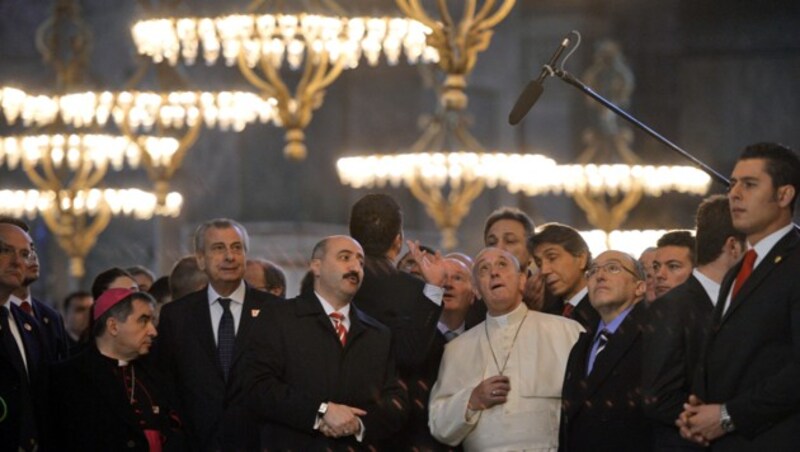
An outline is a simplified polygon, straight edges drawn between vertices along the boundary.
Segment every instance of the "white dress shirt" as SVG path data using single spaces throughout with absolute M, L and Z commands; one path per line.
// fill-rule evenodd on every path
M 220 298 L 227 298 L 231 299 L 230 308 L 234 322 L 234 333 L 238 332 L 238 328 L 242 313 L 244 300 L 246 292 L 246 285 L 242 279 L 238 288 L 228 296 L 222 296 L 215 291 L 210 283 L 207 289 L 211 321 L 215 344 L 218 344 L 218 334 L 219 324 L 223 314 L 224 310 L 218 300 Z

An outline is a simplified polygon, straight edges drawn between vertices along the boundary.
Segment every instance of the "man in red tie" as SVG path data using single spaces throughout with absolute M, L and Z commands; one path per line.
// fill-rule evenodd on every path
M 749 249 L 741 263 L 733 267 L 723 279 L 700 371 L 694 385 L 695 395 L 690 396 L 677 422 L 684 437 L 709 446 L 714 450 L 795 450 L 800 442 L 800 303 L 800 235 L 792 222 L 800 181 L 800 159 L 794 151 L 777 144 L 763 143 L 749 146 L 741 155 L 734 169 L 728 194 L 733 224 L 736 229 L 746 234 Z
M 589 302 L 586 278 L 584 274 L 591 262 L 591 253 L 585 241 L 574 228 L 559 223 L 548 223 L 540 227 L 528 240 L 528 247 L 550 291 L 556 297 L 544 305 L 543 312 L 559 315 L 578 321 L 590 333 L 595 331 L 600 319 L 599 315 Z
M 348 236 L 332 236 L 320 241 L 313 250 L 310 268 L 314 276 L 314 289 L 289 302 L 274 304 L 259 317 L 247 359 L 252 362 L 247 391 L 253 398 L 253 405 L 261 423 L 261 450 L 385 450 L 393 445 L 385 441 L 401 428 L 408 416 L 407 397 L 396 376 L 391 345 L 391 334 L 387 328 L 358 309 L 351 301 L 361 285 L 364 275 L 364 252 L 359 243 Z

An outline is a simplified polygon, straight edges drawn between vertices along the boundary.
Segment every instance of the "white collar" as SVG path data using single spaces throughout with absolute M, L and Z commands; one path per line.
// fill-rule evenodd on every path
M 324 297 L 319 294 L 319 292 L 315 291 L 315 294 L 319 300 L 324 310 L 326 315 L 330 316 L 330 314 L 334 312 L 338 312 L 344 316 L 344 319 L 349 319 L 350 304 L 349 303 L 344 306 L 337 311 Z
M 487 322 L 491 320 L 499 326 L 504 327 L 515 324 L 522 321 L 527 313 L 527 305 L 522 301 L 515 309 L 508 313 L 496 317 L 491 315 L 487 313 Z
M 566 302 L 574 307 L 578 307 L 577 306 L 579 303 L 588 292 L 588 286 L 584 286 L 580 291 L 568 300 Z
M 246 292 L 246 288 L 244 280 L 241 280 L 238 288 L 228 296 L 223 296 L 216 292 L 211 284 L 209 283 L 207 291 L 208 296 L 208 300 L 210 305 L 214 303 L 220 298 L 226 298 L 232 300 L 232 302 L 239 304 L 243 304 L 244 302 Z
M 756 268 L 777 243 L 782 238 L 791 231 L 794 226 L 791 222 L 789 224 L 765 237 L 754 245 L 751 245 L 748 241 L 748 249 L 755 249 L 757 256 L 753 268 Z

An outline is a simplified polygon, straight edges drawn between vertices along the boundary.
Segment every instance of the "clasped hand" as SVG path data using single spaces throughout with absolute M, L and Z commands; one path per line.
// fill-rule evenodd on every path
M 359 434 L 361 426 L 358 418 L 367 414 L 365 410 L 341 404 L 329 403 L 326 413 L 323 417 L 319 427 L 319 431 L 326 436 L 336 438 Z
M 675 423 L 679 428 L 681 436 L 686 439 L 704 446 L 708 446 L 710 442 L 724 435 L 725 431 L 722 429 L 720 421 L 721 417 L 721 405 L 717 404 L 706 404 L 695 395 L 690 395 L 688 402 L 684 404 L 684 410 L 679 416 Z
M 482 410 L 490 408 L 496 405 L 503 404 L 507 401 L 507 396 L 510 390 L 510 386 L 509 377 L 498 375 L 486 379 L 473 389 L 470 397 L 468 407 L 473 410 Z

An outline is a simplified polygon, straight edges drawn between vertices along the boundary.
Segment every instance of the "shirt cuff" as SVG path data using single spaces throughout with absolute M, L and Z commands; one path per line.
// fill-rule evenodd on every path
M 423 289 L 423 292 L 425 296 L 438 306 L 441 306 L 443 297 L 445 291 L 444 288 L 427 283 L 426 283 Z
M 364 437 L 365 432 L 365 428 L 361 418 L 357 418 L 360 427 L 358 433 L 357 432 L 354 436 L 355 438 L 358 442 L 362 442 Z

